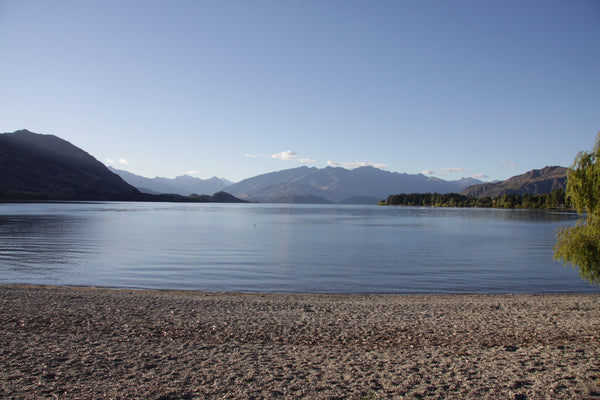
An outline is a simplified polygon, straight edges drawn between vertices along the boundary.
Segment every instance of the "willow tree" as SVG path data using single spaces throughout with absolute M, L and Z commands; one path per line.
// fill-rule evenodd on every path
M 562 228 L 557 235 L 557 242 L 554 249 L 554 258 L 578 268 L 580 276 L 595 284 L 600 285 L 600 132 L 592 151 L 579 153 L 568 172 L 566 192 L 567 199 L 582 217 L 574 227 Z

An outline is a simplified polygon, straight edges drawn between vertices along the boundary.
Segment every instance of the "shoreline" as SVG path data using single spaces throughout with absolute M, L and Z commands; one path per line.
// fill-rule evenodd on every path
M 211 295 L 262 295 L 285 296 L 346 296 L 350 297 L 355 296 L 396 296 L 401 297 L 405 296 L 416 297 L 457 296 L 564 296 L 576 295 L 589 296 L 600 296 L 600 286 L 590 285 L 593 290 L 587 291 L 570 291 L 510 292 L 428 292 L 404 292 L 400 293 L 372 292 L 353 293 L 329 292 L 257 291 L 212 291 L 197 289 L 184 289 L 162 288 L 123 286 L 105 286 L 70 284 L 55 284 L 33 283 L 10 282 L 6 283 L 0 283 L 0 289 L 4 287 L 25 288 L 72 289 L 81 289 L 117 291 L 137 291 L 158 292 L 191 293 Z
M 491 398 L 523 399 L 546 398 L 600 398 L 600 294 L 491 294 L 377 295 L 232 293 L 214 293 L 191 291 L 21 285 L 0 285 L 0 398 L 129 398 L 170 399 L 233 398 Z

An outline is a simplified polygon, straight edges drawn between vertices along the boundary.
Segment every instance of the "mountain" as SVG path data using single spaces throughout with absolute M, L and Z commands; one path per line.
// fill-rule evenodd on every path
M 160 193 L 172 193 L 187 196 L 191 194 L 210 194 L 218 192 L 233 183 L 221 178 L 214 177 L 206 180 L 185 175 L 177 177 L 173 179 L 158 177 L 152 178 L 148 178 L 137 175 L 130 172 L 109 167 L 110 170 L 118 175 L 129 184 L 137 188 L 143 193 L 159 194 Z
M 457 186 L 463 189 L 465 189 L 471 186 L 482 183 L 482 181 L 475 178 L 470 177 L 468 178 L 463 178 L 459 180 L 452 182 L 455 182 Z
M 520 175 L 514 176 L 504 181 L 479 184 L 471 186 L 460 193 L 466 196 L 477 197 L 489 197 L 494 198 L 506 194 L 530 194 L 537 195 L 549 193 L 556 189 L 565 189 L 568 169 L 564 167 L 556 166 L 549 166 L 542 169 L 532 170 Z
M 368 166 L 349 170 L 340 167 L 314 168 L 304 166 L 296 168 L 269 173 L 247 179 L 226 188 L 228 192 L 240 198 L 255 201 L 272 201 L 276 199 L 284 199 L 289 195 L 302 196 L 315 196 L 335 203 L 356 204 L 364 204 L 366 197 L 377 199 L 383 199 L 392 193 L 435 192 L 441 193 L 458 192 L 464 189 L 467 184 L 463 181 L 447 181 L 436 178 L 430 178 L 420 174 L 394 173 Z M 378 204 L 375 200 L 372 204 Z
M 123 179 L 109 171 L 104 165 L 89 154 L 64 140 L 52 135 L 43 135 L 24 130 L 0 134 L 0 198 L 11 199 L 58 199 L 65 200 L 76 199 L 80 200 L 91 199 L 119 199 L 140 194 L 136 188 L 126 183 Z

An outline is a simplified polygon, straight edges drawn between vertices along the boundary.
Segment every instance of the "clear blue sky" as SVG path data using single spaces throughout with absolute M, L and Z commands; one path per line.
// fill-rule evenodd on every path
M 578 151 L 590 149 L 600 128 L 600 0 L 475 1 L 231 0 L 120 1 L 104 0 L 0 0 L 0 133 L 23 129 L 60 136 L 106 163 L 147 177 L 189 174 L 203 178 L 217 176 L 236 181 L 262 173 L 305 165 L 320 167 L 374 164 L 393 172 L 426 173 L 448 180 L 477 175 L 487 180 L 502 179 L 545 165 L 570 165 Z

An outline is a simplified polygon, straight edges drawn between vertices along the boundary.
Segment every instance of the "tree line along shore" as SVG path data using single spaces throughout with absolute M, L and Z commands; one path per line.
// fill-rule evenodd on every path
M 522 209 L 570 209 L 563 189 L 556 189 L 549 193 L 537 195 L 529 194 L 504 194 L 495 198 L 487 197 L 475 197 L 467 196 L 457 193 L 421 193 L 399 194 L 390 195 L 386 200 L 381 200 L 378 205 L 401 206 L 418 206 L 449 207 L 470 208 L 468 207 L 491 208 Z

